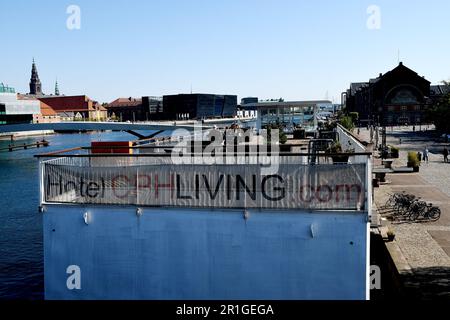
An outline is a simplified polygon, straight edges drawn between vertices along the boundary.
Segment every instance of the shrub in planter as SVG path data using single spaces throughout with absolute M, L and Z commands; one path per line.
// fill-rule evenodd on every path
M 419 170 L 420 162 L 419 160 L 416 152 L 408 152 L 408 157 L 407 166 L 414 169 L 414 172 L 418 172 Z
M 391 152 L 391 157 L 394 158 L 399 158 L 399 148 L 392 146 L 390 146 Z
M 393 230 L 389 229 L 387 233 L 388 240 L 392 242 L 395 238 L 395 232 Z
M 332 154 L 331 157 L 333 161 L 333 163 L 347 163 L 349 158 L 349 156 L 347 155 L 339 155 L 339 153 L 343 153 L 341 144 L 339 144 L 341 143 L 337 141 L 335 142 L 327 148 L 326 153 L 331 154 Z M 345 151 L 348 152 L 350 151 Z

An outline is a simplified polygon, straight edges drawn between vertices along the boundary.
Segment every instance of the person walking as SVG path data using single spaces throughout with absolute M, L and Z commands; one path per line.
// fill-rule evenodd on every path
M 423 158 L 424 162 L 427 162 L 428 164 L 429 160 L 429 151 L 427 147 L 426 146 L 423 152 Z
M 420 163 L 422 160 L 422 154 L 419 150 L 417 154 L 417 156 Z
M 444 163 L 448 163 L 448 158 L 449 152 L 447 148 L 448 147 L 444 147 L 443 153 L 444 159 Z

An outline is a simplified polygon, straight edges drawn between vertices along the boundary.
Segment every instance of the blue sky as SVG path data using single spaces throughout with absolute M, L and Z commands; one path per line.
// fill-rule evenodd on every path
M 397 66 L 399 50 L 401 61 L 434 83 L 450 79 L 450 43 L 447 36 L 450 30 L 450 0 L 413 1 L 399 0 L 318 0 L 314 1 L 254 0 L 151 0 L 105 1 L 101 0 L 41 1 L 20 0 L 10 1 L 0 0 L 1 47 L 0 52 L 0 81 L 16 88 L 20 92 L 28 92 L 32 57 L 36 60 L 44 92 L 53 93 L 56 76 L 63 94 L 85 94 L 102 102 L 108 102 L 120 97 L 182 93 L 195 92 L 237 94 L 239 98 L 246 96 L 256 96 L 262 99 L 283 97 L 288 100 L 322 99 L 327 96 L 339 101 L 341 92 L 352 82 L 365 81 Z M 69 5 L 77 5 L 81 10 L 81 30 L 70 30 L 65 26 L 69 15 L 65 12 Z M 370 5 L 378 5 L 381 14 L 380 29 L 370 30 L 366 24 L 371 15 L 366 12 Z

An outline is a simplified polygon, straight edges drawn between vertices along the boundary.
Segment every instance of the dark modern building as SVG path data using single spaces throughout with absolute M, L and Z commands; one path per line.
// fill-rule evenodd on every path
M 162 104 L 162 98 L 160 97 L 146 96 L 141 98 L 119 98 L 108 104 L 106 108 L 108 111 L 108 117 L 113 118 L 115 117 L 121 121 L 139 121 L 160 120 L 163 111 Z
M 235 95 L 196 94 L 179 94 L 177 95 L 168 95 L 163 97 L 163 103 L 164 109 L 163 111 L 165 119 L 175 120 L 182 119 L 200 119 L 207 118 L 234 117 L 237 112 L 237 96 Z
M 241 99 L 241 106 L 243 106 L 249 104 L 254 104 L 259 102 L 258 97 L 246 97 Z
M 160 120 L 164 119 L 164 115 L 163 112 L 164 110 L 163 105 L 163 101 L 162 97 L 152 96 L 146 96 L 142 97 L 142 105 L 143 111 L 146 115 L 146 119 L 151 120 Z
M 351 83 L 350 88 L 344 93 L 346 109 L 350 112 L 358 112 L 361 124 L 372 123 L 383 125 L 418 124 L 424 123 L 424 113 L 431 104 L 445 92 L 449 92 L 447 86 L 430 86 L 430 82 L 412 70 L 405 66 L 400 62 L 398 66 L 385 74 L 380 74 L 378 78 L 372 79 L 367 82 Z

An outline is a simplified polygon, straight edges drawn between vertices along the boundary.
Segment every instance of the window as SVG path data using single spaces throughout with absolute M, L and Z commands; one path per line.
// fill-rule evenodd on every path
M 408 109 L 408 107 L 406 106 L 401 106 L 401 111 L 407 111 Z

